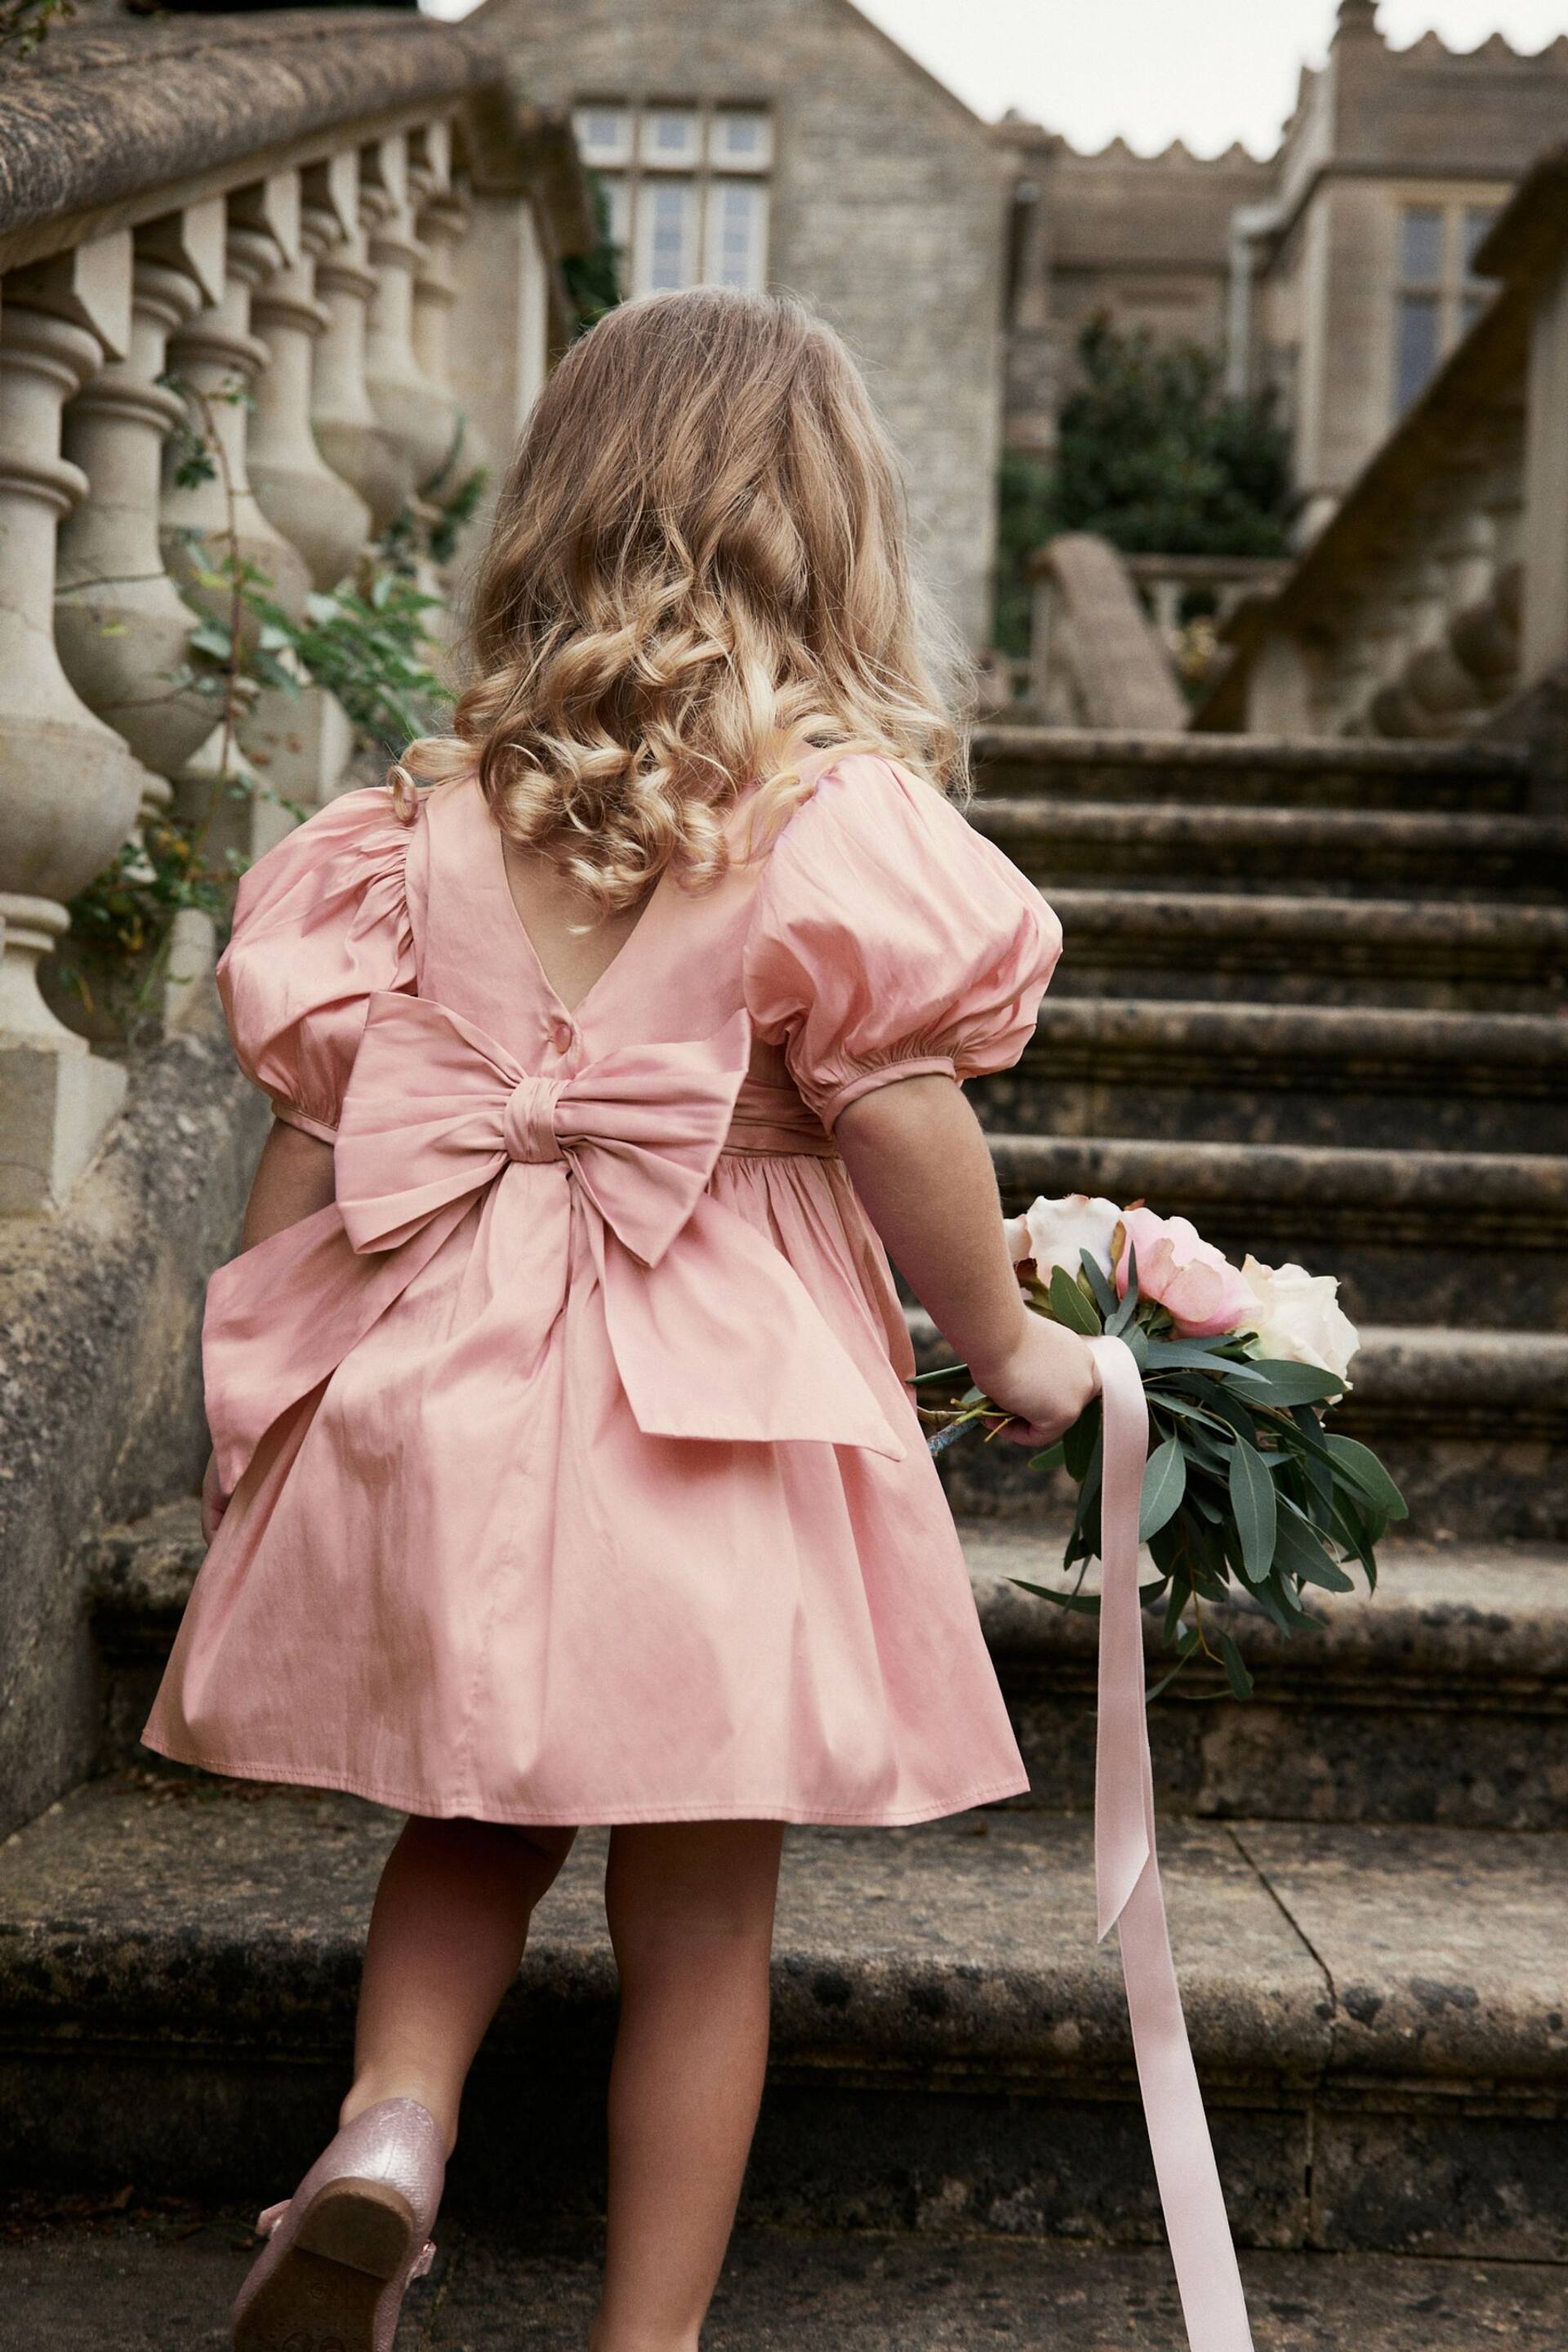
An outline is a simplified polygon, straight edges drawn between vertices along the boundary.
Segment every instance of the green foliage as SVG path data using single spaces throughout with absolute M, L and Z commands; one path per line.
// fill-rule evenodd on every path
M 1229 1630 L 1211 1612 L 1233 1610 L 1239 1595 L 1286 1635 L 1320 1624 L 1303 1599 L 1308 1589 L 1343 1593 L 1353 1588 L 1342 1562 L 1353 1559 L 1375 1584 L 1375 1549 L 1390 1522 L 1407 1516 L 1401 1492 L 1370 1448 L 1324 1431 L 1323 1415 L 1344 1391 L 1342 1381 L 1312 1366 L 1252 1357 L 1244 1334 L 1194 1340 L 1176 1338 L 1168 1310 L 1138 1292 L 1135 1261 L 1121 1300 L 1087 1251 L 1076 1278 L 1059 1266 L 1026 1294 L 1032 1309 L 1082 1334 L 1121 1336 L 1140 1361 L 1150 1423 L 1150 1451 L 1142 1486 L 1140 1534 L 1159 1573 L 1142 1591 L 1144 1604 L 1164 1602 L 1163 1640 L 1177 1660 L 1161 1689 L 1194 1657 L 1209 1658 L 1239 1697 L 1253 1685 Z M 1082 1570 L 1100 1551 L 1103 1421 L 1097 1398 L 1058 1443 L 1029 1464 L 1041 1473 L 1062 1469 L 1079 1491 L 1062 1562 L 1079 1580 L 1066 1589 L 1015 1581 L 1053 1605 L 1093 1613 L 1100 1601 L 1081 1590 Z M 938 1422 L 932 1450 L 977 1427 L 994 1434 L 1005 1418 L 973 1389 Z
M 1160 344 L 1146 330 L 1124 332 L 1101 317 L 1086 327 L 1078 345 L 1081 382 L 1062 410 L 1054 467 L 1015 452 L 1004 459 L 999 484 L 996 642 L 1004 650 L 1022 654 L 1028 645 L 1028 556 L 1057 532 L 1096 532 L 1127 553 L 1272 556 L 1288 552 L 1294 505 L 1289 436 L 1272 398 L 1235 398 L 1226 393 L 1222 357 L 1195 343 Z
M 1030 558 L 1059 527 L 1056 519 L 1055 478 L 1050 468 L 1038 458 L 1018 451 L 1005 451 L 998 478 L 997 553 L 994 589 L 994 640 L 998 649 L 1019 656 L 1027 654 L 1030 643 L 1032 592 L 1028 568 Z
M 442 601 L 420 589 L 412 577 L 367 562 L 357 581 L 307 598 L 303 618 L 297 622 L 259 587 L 247 586 L 246 604 L 262 624 L 257 653 L 251 658 L 252 676 L 298 693 L 303 681 L 324 687 L 335 695 L 363 734 L 393 749 L 436 729 L 451 695 L 429 664 L 428 616 Z M 290 668 L 280 656 L 291 654 L 297 667 Z
M 596 227 L 595 244 L 588 255 L 565 257 L 562 265 L 566 289 L 576 314 L 578 334 L 584 332 L 622 300 L 621 285 L 623 250 L 611 237 L 608 197 L 600 175 L 590 173 Z
M 184 907 L 198 908 L 222 920 L 237 872 L 208 856 L 207 839 L 224 797 L 253 792 L 238 758 L 237 723 L 258 689 L 274 688 L 294 695 L 315 684 L 334 694 L 363 737 L 394 753 L 414 737 L 437 730 L 452 697 L 433 666 L 432 618 L 444 605 L 416 577 L 426 561 L 445 562 L 484 493 L 483 469 L 461 470 L 462 426 L 429 495 L 434 522 L 405 513 L 363 559 L 353 576 L 327 594 L 311 593 L 298 617 L 278 603 L 270 577 L 241 556 L 233 488 L 216 421 L 217 407 L 250 396 L 239 382 L 209 394 L 172 376 L 163 379 L 184 402 L 186 415 L 171 440 L 174 478 L 184 488 L 217 480 L 225 493 L 226 525 L 210 547 L 200 533 L 184 533 L 205 609 L 195 613 L 184 659 L 166 679 L 170 698 L 208 697 L 220 748 L 209 804 L 193 823 L 152 819 L 71 906 L 71 936 L 80 952 L 57 959 L 57 971 L 92 1012 L 96 989 L 132 1024 L 142 1019 L 163 968 L 175 915 Z
M 26 59 L 40 47 L 54 24 L 75 16 L 74 0 L 0 0 L 0 54 L 7 53 L 16 59 Z

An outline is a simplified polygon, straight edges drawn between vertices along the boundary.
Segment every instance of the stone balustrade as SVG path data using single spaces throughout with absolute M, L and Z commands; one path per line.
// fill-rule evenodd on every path
M 1444 739 L 1509 728 L 1504 705 L 1522 711 L 1568 660 L 1568 147 L 1545 157 L 1521 185 L 1476 257 L 1477 272 L 1500 282 L 1496 296 L 1273 594 L 1244 604 L 1225 626 L 1232 658 L 1194 714 L 1194 726 L 1298 737 L 1330 734 L 1403 740 Z
M 68 928 L 68 904 L 149 824 L 169 814 L 201 832 L 205 852 L 252 856 L 338 786 L 353 741 L 346 713 L 295 661 L 292 687 L 238 676 L 260 637 L 259 595 L 291 615 L 355 574 L 369 543 L 423 499 L 446 495 L 510 440 L 570 323 L 558 260 L 592 242 L 592 211 L 567 125 L 515 108 L 500 56 L 476 28 L 369 9 L 140 21 L 95 12 L 56 28 L 0 89 L 0 1214 L 53 1208 L 93 1155 L 127 1087 L 127 1065 L 95 1051 L 65 992 L 38 975 Z M 168 1015 L 200 1000 L 205 918 L 184 910 L 163 991 Z M 454 365 L 449 323 L 489 301 L 519 330 Z

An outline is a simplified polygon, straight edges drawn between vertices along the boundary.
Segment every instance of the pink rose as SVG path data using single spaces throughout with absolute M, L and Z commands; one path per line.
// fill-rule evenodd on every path
M 1179 1216 L 1164 1220 L 1144 1207 L 1123 1214 L 1127 1238 L 1115 1270 L 1118 1296 L 1126 1295 L 1131 1248 L 1136 1246 L 1140 1293 L 1166 1307 L 1180 1335 L 1193 1339 L 1229 1333 L 1255 1312 L 1257 1301 L 1247 1282 L 1214 1245 L 1205 1243 L 1190 1222 Z

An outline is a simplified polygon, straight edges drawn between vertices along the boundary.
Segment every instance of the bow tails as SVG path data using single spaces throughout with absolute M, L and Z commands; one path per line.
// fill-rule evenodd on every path
M 749 1063 L 750 1024 L 742 1010 L 709 1039 L 620 1047 L 568 1076 L 528 1074 L 500 1043 L 437 1002 L 389 992 L 373 996 L 337 1133 L 335 1203 L 223 1266 L 210 1284 L 203 1341 L 209 1417 L 225 1490 L 232 1492 L 267 1428 L 337 1369 L 489 1192 L 519 1168 L 560 1183 L 560 1277 L 565 1291 L 569 1264 L 596 1281 L 609 1348 L 634 1417 L 647 1434 L 756 1443 L 804 1440 L 861 1447 L 898 1459 L 906 1450 L 852 1359 L 779 1250 L 707 1191 Z M 533 1321 L 542 1305 L 531 1294 L 518 1308 Z

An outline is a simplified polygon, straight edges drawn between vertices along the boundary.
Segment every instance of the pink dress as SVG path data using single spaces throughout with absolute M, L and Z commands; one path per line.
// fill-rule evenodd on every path
M 283 1118 L 335 1143 L 336 1202 L 220 1268 L 210 1286 L 204 1341 L 209 1420 L 230 1505 L 196 1583 L 144 1737 L 153 1749 L 221 1773 L 345 1790 L 420 1814 L 557 1824 L 737 1817 L 897 1825 L 1012 1795 L 1027 1784 L 977 1622 L 961 1549 L 910 1398 L 910 1350 L 886 1261 L 830 1141 L 837 1113 L 869 1089 L 921 1071 L 973 1076 L 1016 1060 L 1058 952 L 1059 928 L 1034 888 L 943 800 L 879 758 L 838 757 L 766 848 L 702 895 L 663 879 L 611 967 L 572 1012 L 550 987 L 510 896 L 500 834 L 473 781 L 437 787 L 405 824 L 384 789 L 346 794 L 290 835 L 247 875 L 220 980 L 237 1055 Z

